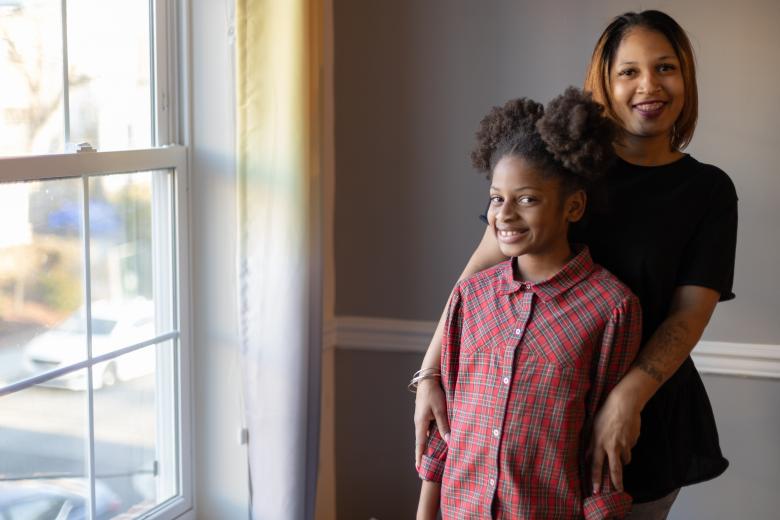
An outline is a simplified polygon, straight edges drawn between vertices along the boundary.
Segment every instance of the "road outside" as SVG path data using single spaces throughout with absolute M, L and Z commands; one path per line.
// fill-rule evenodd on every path
M 0 397 L 0 480 L 52 477 L 82 477 L 86 475 L 87 425 L 87 392 L 52 388 L 35 387 Z M 153 374 L 98 390 L 94 394 L 95 443 L 96 476 L 122 498 L 122 511 L 142 502 L 155 503 L 155 477 L 153 473 L 155 456 L 155 378 Z M 45 329 L 38 327 L 17 327 L 0 336 L 0 387 L 25 378 L 22 361 L 24 345 L 36 334 Z

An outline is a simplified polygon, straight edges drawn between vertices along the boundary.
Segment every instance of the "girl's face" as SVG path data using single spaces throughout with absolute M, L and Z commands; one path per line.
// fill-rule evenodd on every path
M 567 233 L 569 223 L 580 219 L 584 210 L 585 200 L 584 192 L 578 191 L 564 198 L 561 194 L 560 180 L 555 178 L 545 178 L 530 164 L 525 159 L 514 156 L 504 156 L 494 167 L 490 191 L 490 204 L 488 212 L 488 222 L 495 235 L 502 253 L 510 258 L 528 254 L 542 260 L 546 257 L 558 259 L 562 252 L 565 257 L 569 251 Z
M 611 102 L 626 132 L 630 135 L 638 137 L 659 137 L 670 138 L 673 126 L 682 110 L 684 101 L 684 84 L 679 60 L 671 44 L 661 33 L 640 27 L 635 27 L 628 32 L 619 46 L 610 69 Z

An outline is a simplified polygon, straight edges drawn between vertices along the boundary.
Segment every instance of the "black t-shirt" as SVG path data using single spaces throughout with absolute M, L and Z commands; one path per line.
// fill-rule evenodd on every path
M 729 176 L 716 167 L 704 164 L 687 155 L 669 165 L 651 167 L 638 166 L 619 160 L 605 178 L 605 204 L 601 211 L 591 213 L 584 224 L 571 228 L 571 240 L 589 245 L 594 260 L 618 276 L 639 297 L 643 313 L 643 345 L 667 316 L 674 291 L 680 285 L 704 286 L 720 292 L 722 301 L 731 299 L 736 245 L 737 215 L 737 194 Z M 711 406 L 699 374 L 689 356 L 681 367 L 659 390 L 642 412 L 642 426 L 639 441 L 632 451 L 632 462 L 625 467 L 624 485 L 637 503 L 655 500 L 682 486 L 714 478 L 726 469 L 728 462 L 722 455 Z

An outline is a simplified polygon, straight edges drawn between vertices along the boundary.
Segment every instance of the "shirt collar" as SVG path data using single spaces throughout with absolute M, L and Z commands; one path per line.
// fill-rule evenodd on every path
M 502 264 L 498 294 L 512 294 L 520 290 L 532 290 L 542 301 L 547 301 L 559 295 L 578 283 L 590 274 L 594 266 L 588 247 L 584 245 L 574 245 L 576 253 L 574 257 L 565 264 L 563 268 L 547 280 L 535 283 L 514 280 L 513 267 L 516 258 L 512 258 Z

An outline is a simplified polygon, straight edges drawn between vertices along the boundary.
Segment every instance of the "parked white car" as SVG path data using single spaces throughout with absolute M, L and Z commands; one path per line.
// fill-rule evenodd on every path
M 153 302 L 147 299 L 139 298 L 120 302 L 103 300 L 92 302 L 92 356 L 96 357 L 153 338 L 155 334 Z M 33 338 L 24 348 L 25 367 L 31 373 L 37 374 L 82 361 L 86 358 L 86 321 L 83 307 L 59 325 Z M 155 347 L 149 346 L 93 366 L 93 384 L 96 389 L 152 373 L 155 367 Z M 48 381 L 47 386 L 63 387 L 75 390 L 83 390 L 87 388 L 86 370 L 78 370 L 65 376 Z

